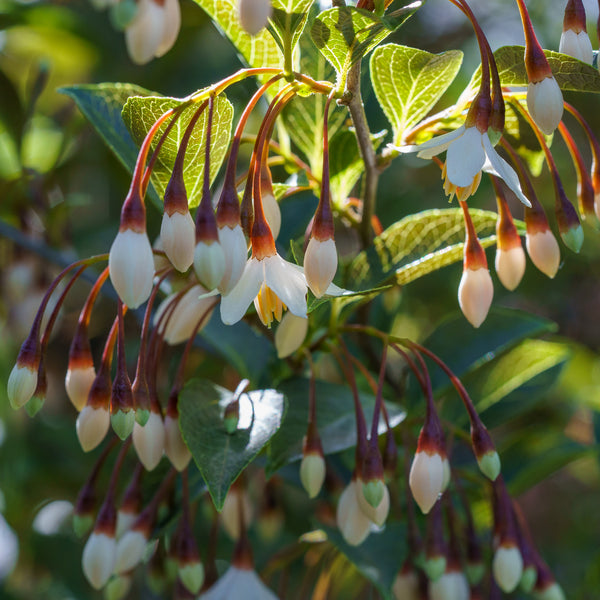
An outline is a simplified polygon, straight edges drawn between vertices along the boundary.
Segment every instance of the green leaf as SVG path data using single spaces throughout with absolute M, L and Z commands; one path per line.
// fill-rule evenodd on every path
M 17 91 L 13 83 L 1 69 L 0 71 L 0 89 L 2 89 L 0 96 L 0 123 L 11 136 L 14 141 L 19 144 L 22 136 L 26 117 L 25 112 Z
M 352 392 L 348 387 L 322 381 L 316 381 L 316 392 L 317 422 L 325 455 L 341 451 L 356 446 L 356 432 L 355 415 Z M 307 429 L 308 415 L 309 380 L 304 378 L 294 378 L 285 381 L 277 387 L 284 394 L 288 402 L 288 409 L 280 429 L 271 441 L 266 473 L 271 474 L 286 464 L 302 457 L 302 441 Z M 368 428 L 370 430 L 375 401 L 372 394 L 360 393 L 360 399 L 364 410 Z M 406 413 L 398 405 L 386 402 L 390 423 L 393 428 L 405 419 Z M 387 431 L 383 419 L 379 425 L 379 435 Z
M 140 145 L 150 129 L 160 116 L 170 109 L 183 104 L 185 100 L 157 96 L 129 98 L 124 106 L 122 116 L 136 143 Z M 204 162 L 208 113 L 207 108 L 197 122 L 189 141 L 184 164 L 184 179 L 190 206 L 198 206 L 201 197 L 204 174 Z M 151 180 L 160 197 L 164 196 L 164 191 L 169 181 L 179 145 L 188 124 L 200 106 L 193 104 L 183 110 L 175 125 L 164 142 L 153 170 Z M 223 93 L 215 99 L 211 136 L 210 159 L 210 182 L 214 181 L 226 155 L 230 140 L 233 115 L 233 107 Z M 151 148 L 153 152 L 168 124 L 168 120 L 159 129 L 153 140 Z
M 450 264 L 462 260 L 464 241 L 464 223 L 461 209 L 437 209 L 424 211 L 411 215 L 392 225 L 373 241 L 373 246 L 357 255 L 348 270 L 346 287 L 365 289 L 373 288 L 395 279 L 397 284 L 403 285 Z M 470 209 L 470 213 L 481 243 L 485 248 L 492 245 L 496 242 L 495 227 L 497 216 L 496 212 Z
M 121 117 L 122 108 L 131 96 L 148 96 L 154 93 L 132 84 L 112 83 L 102 83 L 100 84 L 87 84 L 60 88 L 58 91 L 68 96 L 74 100 L 80 110 L 125 167 L 132 173 L 137 157 L 138 149 Z
M 420 121 L 434 106 L 453 81 L 461 66 L 463 54 L 459 51 L 451 50 L 437 55 L 421 50 L 395 44 L 389 44 L 377 48 L 371 58 L 370 65 L 371 79 L 376 96 L 394 131 L 394 144 L 401 144 L 403 133 Z
M 291 59 L 292 53 L 304 29 L 308 17 L 308 13 L 314 0 L 272 0 L 272 15 L 270 19 L 270 24 L 274 31 L 273 37 L 278 44 L 283 54 Z
M 593 92 L 600 93 L 600 74 L 597 69 L 570 56 L 549 50 L 544 51 L 555 78 L 560 88 L 565 91 Z M 524 62 L 524 46 L 504 46 L 495 51 L 494 55 L 498 68 L 502 85 L 507 86 L 526 87 L 528 83 L 527 73 Z M 481 67 L 479 67 L 474 74 L 467 89 L 473 91 L 478 88 L 481 78 Z
M 346 543 L 338 530 L 325 528 L 328 539 L 362 574 L 376 586 L 386 600 L 396 597 L 390 594 L 390 590 L 397 574 L 405 559 L 407 553 L 406 528 L 404 524 L 395 522 L 386 525 L 382 531 L 371 533 L 363 543 L 358 546 L 351 546 Z
M 347 74 L 352 65 L 363 58 L 389 35 L 403 24 L 424 3 L 419 0 L 382 18 L 368 11 L 352 7 L 336 7 L 323 11 L 315 19 L 311 28 L 311 36 L 318 49 L 333 66 L 338 74 L 337 84 L 338 89 L 342 90 L 345 86 Z
M 266 28 L 253 37 L 245 32 L 240 25 L 236 0 L 193 0 L 202 7 L 225 34 L 238 50 L 245 63 L 252 67 L 266 67 L 283 68 L 283 57 L 275 40 Z
M 493 307 L 490 311 L 486 319 L 477 330 L 469 325 L 462 314 L 458 313 L 442 322 L 436 329 L 422 344 L 442 359 L 455 374 L 460 378 L 486 364 L 527 338 L 538 336 L 544 333 L 556 331 L 557 327 L 552 321 L 519 310 Z M 445 374 L 437 367 L 431 370 L 432 385 L 437 395 L 452 387 Z M 477 401 L 475 394 L 472 398 Z
M 193 379 L 186 384 L 179 397 L 180 425 L 183 437 L 205 481 L 216 508 L 221 511 L 227 493 L 230 487 L 247 465 L 255 459 L 258 454 L 279 428 L 283 417 L 285 408 L 283 395 L 275 390 L 258 390 L 240 396 L 240 418 L 237 431 L 231 435 L 226 432 L 223 422 L 223 412 L 233 397 L 233 393 L 208 381 Z

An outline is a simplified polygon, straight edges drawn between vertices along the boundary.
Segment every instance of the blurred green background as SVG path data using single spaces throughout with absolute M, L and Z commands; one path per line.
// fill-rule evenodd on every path
M 113 28 L 107 11 L 82 0 L 66 2 L 0 2 L 0 374 L 0 598 L 60 600 L 94 598 L 79 569 L 82 545 L 58 516 L 36 519 L 44 505 L 57 500 L 73 501 L 94 460 L 80 451 L 74 429 L 75 414 L 62 388 L 70 339 L 79 308 L 89 287 L 78 284 L 63 313 L 49 352 L 49 393 L 45 407 L 35 420 L 9 409 L 4 385 L 47 285 L 60 268 L 59 260 L 106 252 L 116 231 L 121 203 L 129 183 L 128 175 L 67 97 L 55 92 L 59 86 L 76 83 L 112 81 L 132 82 L 166 95 L 183 96 L 229 74 L 241 66 L 235 50 L 191 0 L 182 0 L 182 29 L 174 48 L 165 56 L 139 68 L 128 58 L 122 33 Z M 519 308 L 557 322 L 559 339 L 569 346 L 572 356 L 567 366 L 552 370 L 549 385 L 542 385 L 544 397 L 532 410 L 493 430 L 504 459 L 534 464 L 556 450 L 556 462 L 546 461 L 533 486 L 523 485 L 519 498 L 540 549 L 572 600 L 598 600 L 600 585 L 600 473 L 596 444 L 600 437 L 600 327 L 597 322 L 600 293 L 600 235 L 585 225 L 586 240 L 580 256 L 563 249 L 564 262 L 555 279 L 550 281 L 528 263 L 525 279 L 516 293 L 507 293 L 497 284 L 494 306 Z M 383 321 L 394 318 L 398 333 L 423 340 L 443 318 L 457 313 L 456 291 L 462 267 L 454 265 L 389 294 L 376 307 Z M 392 41 L 436 52 L 456 47 L 465 50 L 464 66 L 447 96 L 455 100 L 479 61 L 472 30 L 454 7 L 442 0 L 431 0 Z M 384 227 L 419 209 L 447 207 L 435 166 L 415 158 L 398 158 L 381 178 L 377 212 Z M 471 3 L 494 47 L 522 42 L 522 32 L 515 4 L 507 0 Z M 557 50 L 561 29 L 563 1 L 554 3 L 558 10 L 548 10 L 548 0 L 527 3 L 544 47 Z M 600 132 L 600 113 L 596 94 L 567 97 L 589 120 L 594 130 Z M 575 173 L 564 146 L 558 141 L 553 148 L 568 194 L 575 199 Z M 389 127 L 367 84 L 364 91 L 370 128 L 375 132 Z M 234 87 L 228 94 L 239 114 L 254 87 L 249 81 Z M 496 201 L 486 181 L 469 205 L 494 210 Z M 95 311 L 93 335 L 106 330 L 109 316 L 102 313 L 113 301 L 104 297 Z M 546 172 L 536 181 L 541 201 L 552 207 L 553 192 Z M 507 399 L 505 411 L 510 411 L 537 389 L 534 384 Z M 289 513 L 288 532 L 301 531 L 306 513 Z M 595 22 L 598 6 L 586 1 L 593 44 L 597 47 Z M 151 239 L 157 235 L 161 216 L 153 207 L 148 212 Z M 207 361 L 201 370 L 223 380 L 222 365 Z M 576 448 L 575 460 L 562 469 L 570 447 Z M 295 204 L 282 205 L 284 220 Z M 483 524 L 490 518 L 485 510 L 478 516 Z M 588 144 L 578 137 L 588 161 Z M 262 554 L 277 546 L 265 544 Z M 54 505 L 58 513 L 68 505 Z

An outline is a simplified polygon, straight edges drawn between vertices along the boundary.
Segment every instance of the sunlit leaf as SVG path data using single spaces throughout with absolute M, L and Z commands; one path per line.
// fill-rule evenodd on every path
M 182 104 L 184 100 L 155 96 L 142 98 L 134 97 L 129 99 L 123 109 L 123 119 L 137 144 L 141 144 L 147 133 L 160 116 L 170 109 Z M 198 120 L 189 141 L 184 163 L 184 177 L 189 205 L 196 206 L 200 201 L 204 176 L 204 164 L 208 110 L 204 110 L 203 114 Z M 160 151 L 157 162 L 153 170 L 151 180 L 161 198 L 171 176 L 178 148 L 186 128 L 199 106 L 194 104 L 184 110 L 169 134 Z M 210 181 L 214 181 L 227 152 L 231 135 L 231 128 L 233 116 L 233 106 L 222 93 L 215 99 L 211 136 L 210 167 Z M 151 145 L 153 150 L 167 126 L 168 121 L 160 127 Z
M 353 7 L 336 7 L 323 11 L 315 19 L 311 28 L 311 36 L 316 46 L 325 57 L 334 67 L 338 76 L 338 88 L 343 89 L 350 67 L 365 56 L 387 37 L 390 33 L 399 27 L 422 5 L 422 1 L 417 1 L 382 18 L 370 12 Z
M 273 36 L 284 54 L 289 53 L 290 57 L 292 52 L 298 41 L 304 29 L 310 8 L 315 0 L 272 0 L 272 8 L 271 25 L 275 31 Z
M 240 418 L 238 428 L 233 434 L 227 433 L 223 421 L 223 413 L 233 396 L 232 392 L 207 381 L 194 379 L 187 382 L 179 397 L 180 425 L 183 436 L 204 479 L 217 510 L 221 511 L 228 489 L 249 463 L 253 461 L 265 445 L 277 431 L 281 423 L 285 409 L 284 396 L 275 390 L 258 390 L 240 396 Z
M 356 445 L 356 429 L 353 396 L 349 387 L 326 382 L 318 381 L 316 385 L 316 394 L 317 420 L 324 453 L 329 454 L 336 453 Z M 302 441 L 306 431 L 308 420 L 309 381 L 304 378 L 293 378 L 282 383 L 277 387 L 285 396 L 288 402 L 288 408 L 279 432 L 271 439 L 267 471 L 272 473 L 287 463 L 302 458 Z M 405 419 L 406 413 L 398 405 L 386 402 L 390 423 L 393 428 Z M 375 399 L 373 395 L 361 393 L 360 397 L 369 429 L 371 425 Z M 379 433 L 382 434 L 387 430 L 383 419 L 379 425 Z
M 436 55 L 422 50 L 394 44 L 389 44 L 377 48 L 371 57 L 370 66 L 371 80 L 378 100 L 394 131 L 394 143 L 400 145 L 404 131 L 414 126 L 430 111 L 452 82 L 459 71 L 462 61 L 462 51 L 452 50 Z

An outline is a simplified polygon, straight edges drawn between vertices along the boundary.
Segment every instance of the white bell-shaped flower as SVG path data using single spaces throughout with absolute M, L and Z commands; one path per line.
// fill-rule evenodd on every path
M 545 78 L 538 82 L 530 82 L 527 89 L 527 105 L 529 113 L 542 132 L 547 135 L 551 135 L 557 128 L 562 118 L 564 107 L 564 101 L 562 93 L 555 78 L 551 76 Z
M 477 269 L 464 268 L 458 291 L 458 299 L 461 310 L 466 318 L 474 327 L 478 328 L 484 321 L 489 311 L 493 298 L 494 293 L 492 280 L 489 272 L 487 268 L 482 267 Z
M 187 271 L 194 261 L 195 241 L 195 224 L 188 210 L 184 213 L 175 211 L 170 216 L 166 211 L 163 215 L 160 237 L 163 248 L 169 260 L 178 271 L 183 272 Z
M 84 574 L 91 585 L 96 589 L 101 589 L 108 581 L 114 569 L 116 554 L 116 542 L 114 536 L 109 536 L 103 533 L 92 533 L 85 545 L 82 556 L 82 566 Z
M 526 246 L 529 256 L 536 267 L 550 278 L 554 278 L 558 270 L 560 263 L 560 248 L 554 235 L 550 229 L 545 230 L 532 233 L 527 232 L 526 237 Z
M 223 294 L 228 294 L 238 282 L 243 272 L 248 256 L 248 245 L 241 226 L 229 227 L 227 225 L 218 229 L 219 242 L 223 250 L 225 261 L 225 266 L 223 276 L 218 287 L 219 291 Z
M 156 412 L 151 411 L 147 422 L 142 428 L 137 421 L 134 425 L 132 436 L 133 444 L 139 459 L 147 471 L 152 471 L 159 463 L 164 452 L 165 444 L 165 429 L 161 415 Z
M 98 446 L 105 437 L 108 432 L 110 425 L 110 414 L 106 407 L 100 407 L 96 408 L 88 404 L 82 409 L 77 418 L 76 425 L 77 435 L 81 446 L 84 452 L 89 452 Z
M 240 568 L 232 565 L 225 573 L 210 589 L 200 596 L 200 600 L 232 600 L 237 598 L 247 600 L 278 600 L 277 596 L 262 582 L 254 570 Z
M 417 451 L 412 463 L 409 475 L 409 484 L 413 497 L 424 514 L 428 513 L 434 505 L 443 489 L 444 477 L 443 457 L 438 453 L 429 453 L 425 451 Z
M 562 33 L 559 46 L 559 52 L 565 54 L 569 55 L 588 64 L 592 64 L 593 60 L 593 47 L 589 36 L 587 32 L 583 30 L 577 32 L 572 29 L 568 29 Z

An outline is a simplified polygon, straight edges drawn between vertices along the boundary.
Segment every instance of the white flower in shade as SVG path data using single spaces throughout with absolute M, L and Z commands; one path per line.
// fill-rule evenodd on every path
M 400 572 L 396 577 L 392 586 L 392 592 L 396 600 L 420 600 L 419 584 L 418 577 L 415 571 L 411 569 L 411 570 L 405 572 L 405 571 Z
M 87 542 L 84 548 L 82 556 L 82 566 L 84 574 L 92 586 L 96 589 L 100 589 L 106 584 L 114 570 L 116 554 L 116 542 L 114 537 L 110 537 L 102 533 L 92 533 Z
M 337 508 L 336 517 L 337 525 L 345 540 L 349 545 L 356 546 L 361 544 L 370 533 L 372 526 L 372 522 L 361 509 L 357 497 L 356 483 L 353 479 L 342 493 L 339 499 Z
M 428 513 L 434 505 L 443 489 L 444 477 L 444 469 L 442 456 L 438 453 L 434 453 L 430 454 L 425 451 L 417 451 L 411 466 L 409 477 L 409 485 L 413 496 L 415 500 L 424 514 Z
M 267 223 L 268 223 L 274 239 L 276 240 L 280 231 L 282 218 L 281 215 L 281 211 L 278 203 L 275 197 L 272 193 L 268 192 L 267 193 L 263 193 L 262 198 L 263 209 Z
M 116 534 L 117 540 L 123 536 L 132 526 L 138 518 L 139 514 L 131 510 L 127 510 L 119 509 L 117 513 Z
M 15 410 L 25 405 L 33 396 L 36 390 L 38 378 L 38 372 L 36 368 L 33 368 L 28 365 L 22 365 L 16 364 L 10 373 L 7 385 L 7 393 L 11 407 Z
M 94 365 L 81 368 L 69 368 L 66 373 L 65 386 L 68 397 L 75 408 L 80 411 L 84 408 L 91 388 L 96 376 Z
M 230 566 L 223 576 L 206 592 L 200 596 L 200 600 L 230 600 L 234 599 L 253 600 L 278 600 L 277 596 L 267 587 L 264 585 L 254 570 L 244 569 L 234 566 Z
M 133 444 L 139 459 L 147 471 L 151 471 L 157 466 L 161 459 L 164 451 L 165 443 L 165 429 L 161 415 L 155 412 L 151 412 L 148 420 L 142 428 L 137 421 L 134 425 L 132 436 Z
M 492 565 L 492 570 L 495 580 L 500 588 L 506 593 L 512 592 L 517 586 L 521 578 L 523 571 L 523 561 L 522 556 L 518 548 L 514 545 L 501 545 L 495 552 Z
M 227 493 L 221 513 L 221 521 L 226 532 L 232 540 L 238 540 L 241 531 L 240 514 L 240 494 L 242 494 L 241 498 L 242 506 L 243 520 L 246 527 L 250 524 L 253 518 L 253 507 L 246 491 L 242 491 L 237 487 L 233 487 Z
M 461 310 L 468 321 L 476 328 L 482 324 L 488 314 L 493 298 L 493 283 L 489 272 L 487 268 L 482 267 L 477 269 L 464 268 L 458 291 L 458 299 Z
M 210 290 L 217 288 L 221 281 L 225 273 L 226 264 L 225 253 L 220 243 L 215 241 L 208 243 L 201 241 L 196 244 L 194 255 L 194 269 L 199 280 Z
M 443 151 L 447 151 L 443 174 L 446 182 L 445 187 L 446 193 L 450 195 L 456 193 L 460 200 L 464 200 L 476 191 L 481 177 L 482 170 L 503 179 L 507 185 L 525 206 L 532 206 L 522 191 L 518 176 L 514 170 L 496 151 L 491 142 L 487 131 L 483 134 L 475 127 L 468 127 L 464 125 L 449 133 L 441 135 L 421 144 L 396 147 L 391 148 L 401 153 L 418 152 L 419 157 L 429 159 Z
M 226 324 L 230 325 L 235 323 L 243 317 L 250 303 L 254 300 L 257 312 L 262 322 L 266 325 L 270 325 L 274 318 L 280 321 L 284 304 L 290 312 L 299 317 L 307 318 L 307 283 L 302 269 L 284 260 L 278 253 L 261 259 L 254 257 L 247 261 L 245 268 L 237 285 L 226 295 L 222 297 L 220 310 L 222 321 Z
M 186 341 L 191 335 L 199 320 L 205 315 L 203 326 L 210 320 L 210 314 L 206 314 L 215 304 L 215 299 L 206 296 L 207 291 L 203 286 L 196 284 L 183 294 L 167 321 L 160 318 L 178 296 L 176 292 L 163 300 L 156 312 L 154 319 L 155 326 L 160 322 L 160 333 L 164 332 L 164 340 L 171 345 L 175 345 Z
M 283 316 L 280 324 L 277 328 L 274 339 L 277 352 L 278 358 L 282 359 L 287 357 L 294 353 L 304 343 L 308 329 L 308 319 L 303 317 L 299 317 L 289 312 Z
M 232 228 L 228 226 L 219 227 L 218 231 L 219 241 L 224 253 L 225 259 L 225 267 L 223 276 L 218 287 L 222 294 L 228 294 L 238 282 L 244 269 L 248 255 L 248 245 L 241 226 L 238 225 Z
M 465 575 L 459 571 L 447 571 L 438 580 L 429 582 L 429 596 L 430 600 L 469 600 L 470 596 L 469 586 Z
M 128 52 L 133 62 L 140 64 L 148 63 L 152 58 L 162 56 L 173 46 L 177 37 L 181 23 L 179 0 L 139 0 L 137 12 L 132 22 L 127 26 L 125 34 Z
M 304 258 L 304 268 L 307 282 L 311 290 L 317 298 L 323 296 L 329 286 L 332 282 L 337 270 L 338 260 L 336 245 L 333 239 L 329 239 L 322 241 L 312 237 L 309 242 Z
M 495 259 L 495 267 L 498 277 L 505 288 L 511 291 L 515 289 L 519 284 L 524 274 L 526 266 L 526 261 L 525 252 L 520 244 L 509 249 L 503 249 L 497 248 Z
M 110 412 L 104 407 L 95 408 L 87 404 L 78 415 L 76 423 L 76 429 L 78 438 L 81 446 L 84 452 L 89 452 L 98 446 L 102 441 L 108 432 L 110 425 Z
M 559 46 L 559 52 L 565 54 L 569 55 L 582 61 L 588 64 L 592 64 L 593 60 L 593 48 L 588 33 L 583 30 L 576 32 L 572 29 L 568 29 L 562 33 Z
M 537 125 L 545 135 L 549 135 L 553 133 L 558 126 L 562 118 L 564 106 L 564 102 L 562 93 L 555 78 L 552 76 L 543 78 L 540 82 L 529 82 L 527 90 L 527 105 L 529 113 Z
M 526 237 L 526 246 L 529 256 L 536 267 L 550 278 L 554 278 L 560 265 L 560 249 L 557 241 L 551 230 L 547 229 L 548 230 L 531 233 L 527 232 Z
M 367 499 L 365 495 L 365 487 L 367 484 L 361 479 L 357 477 L 355 489 L 357 494 L 358 504 L 363 513 L 368 517 L 370 521 L 379 527 L 383 526 L 389 513 L 390 503 L 389 490 L 383 481 L 379 480 L 377 482 L 381 491 L 381 499 L 377 506 L 373 506 Z
M 185 272 L 192 264 L 194 260 L 195 241 L 195 224 L 188 210 L 184 213 L 175 211 L 171 216 L 166 211 L 163 215 L 160 237 L 163 248 L 169 260 L 176 269 L 181 272 Z
M 553 581 L 552 583 L 540 591 L 536 590 L 534 597 L 538 600 L 567 600 L 564 592 L 559 584 Z
M 167 415 L 164 422 L 164 434 L 165 432 L 164 445 L 165 453 L 174 467 L 179 471 L 183 471 L 187 466 L 191 458 L 191 454 L 181 435 L 178 420 L 168 415 Z
M 152 289 L 154 273 L 154 263 L 152 249 L 147 234 L 143 232 L 136 232 L 131 229 L 126 229 L 118 233 L 111 247 L 109 257 L 109 269 L 111 282 L 124 304 L 133 309 L 138 307 L 148 299 Z
M 118 542 L 116 547 L 114 571 L 118 574 L 123 573 L 127 573 L 137 566 L 143 559 L 148 540 L 144 534 L 137 530 L 131 530 L 126 532 Z

